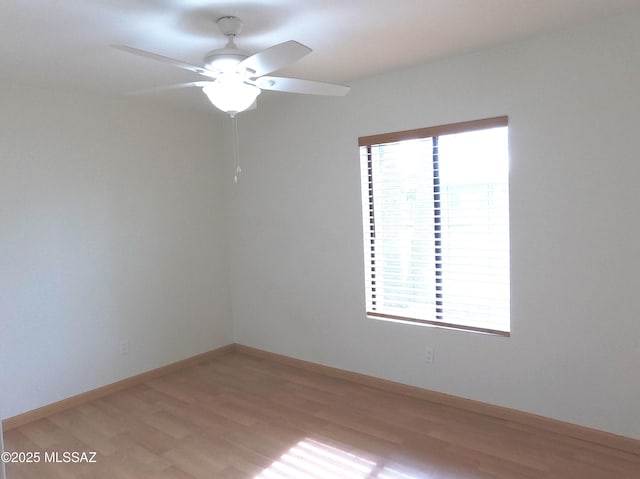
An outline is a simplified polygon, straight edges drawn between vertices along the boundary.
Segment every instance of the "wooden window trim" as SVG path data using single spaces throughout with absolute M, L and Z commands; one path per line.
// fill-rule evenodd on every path
M 499 116 L 499 117 L 455 123 L 437 126 L 373 135 L 358 138 L 359 146 L 369 146 L 378 144 L 391 143 L 414 139 L 418 139 L 437 136 L 492 128 L 499 127 L 508 126 L 508 116 Z
M 499 330 L 465 325 L 461 325 L 456 323 L 448 323 L 444 321 L 422 319 L 405 316 L 393 315 L 369 311 L 365 314 L 371 318 L 380 319 L 409 324 L 419 324 L 438 327 L 455 330 L 481 333 L 506 337 L 511 337 L 511 332 L 509 331 Z

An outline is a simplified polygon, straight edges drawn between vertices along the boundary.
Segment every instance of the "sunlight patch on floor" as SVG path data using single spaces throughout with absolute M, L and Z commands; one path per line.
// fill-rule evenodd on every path
M 417 476 L 411 476 L 371 460 L 309 438 L 305 438 L 286 452 L 276 461 L 253 479 L 417 479 Z

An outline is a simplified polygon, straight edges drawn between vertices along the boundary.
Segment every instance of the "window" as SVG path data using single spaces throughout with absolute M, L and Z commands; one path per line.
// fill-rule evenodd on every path
M 364 244 L 367 316 L 372 317 L 426 324 L 509 336 L 510 327 L 509 183 L 508 135 L 507 116 L 488 119 L 359 138 L 362 177 Z

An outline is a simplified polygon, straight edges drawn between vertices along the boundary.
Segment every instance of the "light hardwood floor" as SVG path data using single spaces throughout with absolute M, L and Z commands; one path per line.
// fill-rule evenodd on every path
M 53 415 L 5 433 L 5 450 L 41 452 L 41 462 L 33 464 L 8 464 L 8 479 L 152 479 L 236 478 L 275 479 L 294 478 L 471 479 L 640 479 L 640 456 L 428 402 L 375 389 L 255 357 L 234 353 L 170 374 Z M 96 463 L 44 463 L 44 452 L 96 451 Z

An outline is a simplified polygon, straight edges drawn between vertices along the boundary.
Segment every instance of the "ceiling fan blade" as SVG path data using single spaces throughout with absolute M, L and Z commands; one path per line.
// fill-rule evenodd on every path
M 139 56 L 170 64 L 179 68 L 190 71 L 212 78 L 216 78 L 217 74 L 202 67 L 190 64 L 185 62 L 161 55 L 124 45 L 111 45 L 113 48 Z
M 324 82 L 299 79 L 282 77 L 266 76 L 261 76 L 255 83 L 261 89 L 294 93 L 335 96 L 344 96 L 350 91 L 350 87 L 342 85 Z
M 177 84 L 158 86 L 145 89 L 129 92 L 125 95 L 137 95 L 157 92 L 184 88 L 195 87 L 203 87 L 209 84 L 213 83 L 213 81 L 195 81 L 193 82 L 189 82 Z
M 258 52 L 239 63 L 237 67 L 239 71 L 246 70 L 249 78 L 255 78 L 272 72 L 291 64 L 309 54 L 312 50 L 308 47 L 294 40 L 290 40 L 273 46 Z

